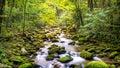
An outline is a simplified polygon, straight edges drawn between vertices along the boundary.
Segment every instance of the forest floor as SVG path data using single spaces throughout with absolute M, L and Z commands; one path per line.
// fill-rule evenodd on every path
M 1 41 L 0 48 L 0 66 L 2 65 L 7 67 L 10 68 L 18 68 L 20 65 L 25 64 L 31 65 L 31 62 L 34 67 L 34 68 L 37 67 L 37 66 L 33 59 L 35 58 L 37 54 L 36 53 L 40 48 L 46 46 L 42 43 L 45 41 L 49 39 L 51 39 L 52 42 L 57 42 L 57 38 L 55 38 L 56 35 L 62 33 L 60 32 L 64 32 L 65 35 L 66 33 L 67 38 L 74 40 L 76 40 L 70 43 L 68 43 L 72 46 L 74 46 L 76 44 L 79 46 L 75 49 L 79 52 L 81 52 L 86 51 L 93 54 L 93 56 L 97 56 L 101 58 L 105 63 L 109 64 L 110 68 L 112 64 L 113 66 L 117 67 L 115 68 L 120 67 L 120 47 L 116 45 L 117 46 L 110 44 L 94 40 L 89 40 L 89 38 L 87 38 L 81 35 L 77 34 L 73 31 L 70 29 L 66 27 L 61 27 L 60 25 L 58 29 L 58 26 L 53 26 L 49 27 L 47 26 L 43 28 L 43 29 L 31 31 L 26 31 L 24 35 L 21 33 L 12 33 L 12 32 L 6 37 L 1 37 L 0 40 Z M 46 33 L 49 33 L 50 31 L 54 31 L 55 29 L 56 31 L 46 36 Z M 86 60 L 90 61 L 93 59 L 88 59 Z M 78 42 L 75 42 L 76 41 Z M 34 56 L 31 56 L 32 55 Z

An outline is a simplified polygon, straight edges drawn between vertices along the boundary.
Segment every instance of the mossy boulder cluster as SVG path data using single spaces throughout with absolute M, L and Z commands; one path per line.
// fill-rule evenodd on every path
M 65 57 L 60 58 L 57 60 L 63 63 L 66 63 L 72 61 L 73 59 L 73 58 L 69 56 L 65 56 Z
M 57 32 L 52 32 L 54 33 L 51 33 L 44 35 L 43 39 L 44 41 L 48 41 L 48 40 L 52 42 L 58 42 L 59 41 L 57 36 Z
M 107 64 L 103 62 L 99 61 L 92 61 L 88 63 L 85 67 L 86 68 L 109 68 Z
M 64 47 L 61 47 L 57 45 L 53 44 L 54 45 L 50 45 L 52 46 L 50 47 L 48 52 L 49 54 L 46 58 L 46 60 L 53 60 L 55 58 L 59 58 L 59 54 L 64 54 L 66 51 Z
M 2 46 L 5 46 L 1 49 L 0 50 L 0 62 L 2 65 L 3 66 L 10 66 L 15 68 L 19 68 L 17 67 L 22 64 L 32 62 L 30 63 L 34 62 L 33 59 L 34 57 L 35 59 L 36 53 L 39 49 L 40 48 L 44 46 L 43 42 L 44 40 L 42 39 L 45 34 L 44 30 L 38 30 L 36 31 L 27 31 L 23 34 L 21 33 L 15 33 L 11 36 L 9 40 L 8 39 L 6 43 L 6 41 L 2 41 Z M 1 60 L 1 53 L 2 55 L 3 58 Z M 34 56 L 30 58 L 29 56 L 32 55 Z M 1 67 L 4 68 L 10 68 L 8 67 Z M 1 50 L 3 49 L 5 48 L 5 50 Z M 23 67 L 21 68 L 25 68 L 27 67 Z M 0 45 L 1 47 L 1 43 Z

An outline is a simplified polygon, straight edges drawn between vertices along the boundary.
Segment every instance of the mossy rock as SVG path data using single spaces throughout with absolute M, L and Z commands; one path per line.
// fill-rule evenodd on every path
M 66 52 L 65 48 L 63 47 L 58 46 L 54 45 L 52 45 L 49 49 L 48 53 L 50 54 L 59 53 L 57 54 L 62 54 Z
M 106 52 L 110 52 L 111 50 L 111 48 L 107 48 L 103 51 Z
M 80 54 L 80 56 L 86 59 L 92 59 L 93 58 L 93 54 L 87 51 L 85 51 L 83 50 Z
M 100 57 L 104 57 L 107 56 L 107 53 L 100 53 L 99 55 Z
M 113 64 L 111 65 L 110 63 L 109 68 L 115 68 L 117 67 Z
M 114 52 L 112 52 L 109 56 L 109 58 L 113 58 L 119 53 L 116 51 Z
M 54 54 L 51 54 L 47 56 L 46 59 L 48 61 L 55 59 L 54 58 Z
M 65 57 L 60 58 L 57 60 L 63 63 L 66 63 L 72 61 L 73 59 L 73 58 L 69 56 L 65 56 Z
M 116 60 L 120 60 L 120 56 L 115 56 L 114 60 L 115 59 Z
M 78 40 L 79 39 L 79 35 L 75 34 L 76 35 L 72 35 L 71 39 L 74 40 Z
M 25 61 L 21 56 L 13 56 L 9 59 L 13 62 L 16 63 L 21 63 Z
M 23 63 L 25 64 L 21 64 L 18 68 L 33 68 L 31 63 Z
M 11 66 L 4 64 L 0 63 L 0 68 L 13 68 Z
M 71 65 L 68 67 L 73 68 L 82 68 L 82 66 L 80 65 Z
M 86 51 L 91 52 L 95 52 L 96 48 L 95 50 L 95 47 L 91 47 L 93 48 L 90 48 Z
M 59 42 L 57 38 L 52 38 L 51 41 L 54 42 Z
M 85 67 L 86 68 L 109 68 L 107 64 L 103 62 L 99 61 L 92 61 L 88 63 Z
M 11 62 L 7 59 L 2 59 L 2 63 L 5 64 L 12 66 L 13 66 L 13 63 Z
M 85 39 L 87 38 L 82 37 L 80 38 L 79 39 L 77 44 L 80 45 L 84 44 L 87 40 Z
M 120 68 L 120 66 L 116 67 L 119 68 Z
M 73 42 L 67 43 L 70 45 L 75 45 L 75 41 L 71 41 Z
M 75 44 L 79 45 L 83 45 L 85 43 L 81 41 Z

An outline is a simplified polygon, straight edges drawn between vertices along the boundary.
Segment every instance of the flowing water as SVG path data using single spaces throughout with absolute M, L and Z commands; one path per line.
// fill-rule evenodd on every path
M 40 49 L 42 51 L 37 52 L 37 57 L 36 55 L 35 61 L 37 64 L 41 66 L 41 67 L 38 68 L 54 68 L 53 65 L 53 64 L 57 64 L 61 66 L 58 68 L 71 68 L 68 66 L 73 65 L 81 65 L 82 67 L 83 68 L 84 68 L 84 66 L 83 62 L 85 62 L 85 59 L 81 57 L 80 56 L 79 52 L 76 52 L 75 50 L 75 46 L 74 46 L 67 44 L 71 42 L 74 40 L 69 39 L 68 40 L 62 32 L 59 37 L 58 35 L 59 39 L 59 42 L 51 43 L 53 42 L 49 42 L 47 41 L 43 43 L 46 45 L 46 46 Z M 74 59 L 73 60 L 67 63 L 61 63 L 55 59 L 51 61 L 47 61 L 46 58 L 47 55 L 48 57 L 48 48 L 53 44 L 55 44 L 62 47 L 65 47 L 66 53 L 65 54 L 61 54 L 58 56 L 63 57 L 68 55 L 70 56 Z M 101 60 L 99 58 L 95 57 L 93 58 Z

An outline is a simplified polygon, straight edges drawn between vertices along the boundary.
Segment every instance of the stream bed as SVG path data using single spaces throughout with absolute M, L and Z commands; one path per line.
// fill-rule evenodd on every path
M 35 62 L 39 65 L 41 66 L 38 68 L 54 68 L 54 64 L 60 65 L 59 66 L 59 68 L 71 68 L 70 65 L 80 65 L 81 67 L 79 68 L 84 68 L 84 63 L 86 60 L 84 58 L 80 57 L 80 52 L 78 52 L 75 50 L 75 46 L 76 46 L 78 45 L 73 46 L 68 44 L 74 40 L 69 39 L 68 40 L 62 32 L 58 37 L 59 42 L 54 42 L 46 41 L 44 42 L 45 46 L 45 47 L 39 49 L 41 50 L 37 52 L 37 57 L 36 55 Z M 53 45 L 53 44 L 57 45 L 61 47 L 64 47 L 66 51 L 67 52 L 63 54 L 59 54 L 60 57 L 69 56 L 70 56 L 74 59 L 73 60 L 67 63 L 62 63 L 58 61 L 57 62 L 57 58 L 53 58 L 55 59 L 51 61 L 47 61 L 46 58 L 48 55 L 48 53 L 49 49 L 47 49 Z M 93 59 L 97 59 L 101 61 L 103 61 L 101 59 L 97 57 L 93 57 Z

